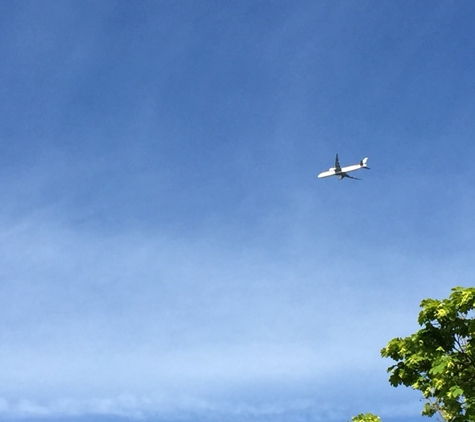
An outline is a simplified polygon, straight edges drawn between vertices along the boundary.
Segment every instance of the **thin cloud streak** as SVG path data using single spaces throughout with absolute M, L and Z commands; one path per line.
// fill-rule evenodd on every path
M 43 407 L 27 397 L 41 397 L 47 403 L 63 400 L 87 404 L 71 405 L 94 412 L 93 402 L 101 397 L 120 397 L 124 394 L 147 398 L 151 394 L 193 397 L 213 403 L 228 391 L 235 391 L 231 402 L 237 403 L 241 394 L 262 384 L 301 386 L 295 400 L 309 400 L 318 388 L 337 388 L 332 382 L 347 374 L 346 383 L 356 375 L 353 368 L 358 367 L 368 374 L 384 373 L 384 364 L 378 360 L 378 351 L 391 336 L 390 332 L 403 334 L 411 330 L 417 305 L 409 292 L 400 292 L 397 285 L 374 287 L 383 266 L 390 273 L 428 274 L 424 264 L 414 265 L 404 258 L 400 262 L 373 250 L 373 265 L 338 255 L 331 259 L 305 237 L 294 238 L 285 248 L 298 248 L 298 254 L 285 255 L 282 251 L 267 252 L 264 245 L 244 245 L 239 253 L 230 240 L 224 241 L 218 233 L 193 241 L 145 233 L 124 233 L 106 237 L 76 231 L 58 221 L 32 220 L 2 226 L 3 255 L 2 314 L 4 323 L 0 353 L 6 368 L 2 373 L 3 394 L 8 403 L 24 403 L 4 407 L 6 413 L 41 414 Z M 117 408 L 112 414 L 134 415 L 148 412 L 145 399 L 138 398 L 132 409 L 122 411 L 120 399 L 111 399 Z M 57 413 L 56 405 L 46 404 L 45 412 Z M 255 391 L 256 406 L 267 397 Z M 399 297 L 398 304 L 388 308 L 391 297 Z M 450 272 L 450 262 L 448 267 L 432 270 Z M 409 306 L 402 300 L 410 297 Z

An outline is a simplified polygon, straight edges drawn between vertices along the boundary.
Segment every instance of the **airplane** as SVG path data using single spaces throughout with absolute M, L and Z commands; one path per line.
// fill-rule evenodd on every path
M 348 175 L 347 173 L 358 170 L 362 168 L 370 170 L 366 163 L 367 163 L 368 157 L 362 159 L 359 164 L 352 165 L 341 168 L 339 161 L 338 154 L 336 154 L 335 163 L 335 167 L 330 168 L 330 169 L 319 174 L 317 178 L 323 178 L 333 176 L 338 176 L 339 181 L 345 177 L 357 180 L 361 180 L 361 179 Z

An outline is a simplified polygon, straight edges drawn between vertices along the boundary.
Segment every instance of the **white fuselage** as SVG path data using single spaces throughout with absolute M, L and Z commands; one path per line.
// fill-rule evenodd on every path
M 338 175 L 336 176 L 343 174 L 341 173 L 346 173 L 354 171 L 359 169 L 363 167 L 359 164 L 355 164 L 350 166 L 342 167 L 340 171 L 336 172 L 335 168 L 331 168 L 327 171 L 321 172 L 318 176 L 318 178 L 323 178 Z

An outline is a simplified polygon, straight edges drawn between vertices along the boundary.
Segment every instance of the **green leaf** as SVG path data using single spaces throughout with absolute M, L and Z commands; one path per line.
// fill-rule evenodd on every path
M 430 369 L 430 373 L 435 375 L 444 372 L 445 368 L 447 364 L 445 361 Z

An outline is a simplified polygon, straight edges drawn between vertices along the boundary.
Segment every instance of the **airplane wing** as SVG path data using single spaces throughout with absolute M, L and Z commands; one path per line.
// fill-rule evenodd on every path
M 335 163 L 335 172 L 337 173 L 341 171 L 341 167 L 339 161 L 338 154 L 336 154 Z
M 357 180 L 361 180 L 361 179 L 351 176 L 346 173 L 342 173 L 342 177 L 346 177 Z

